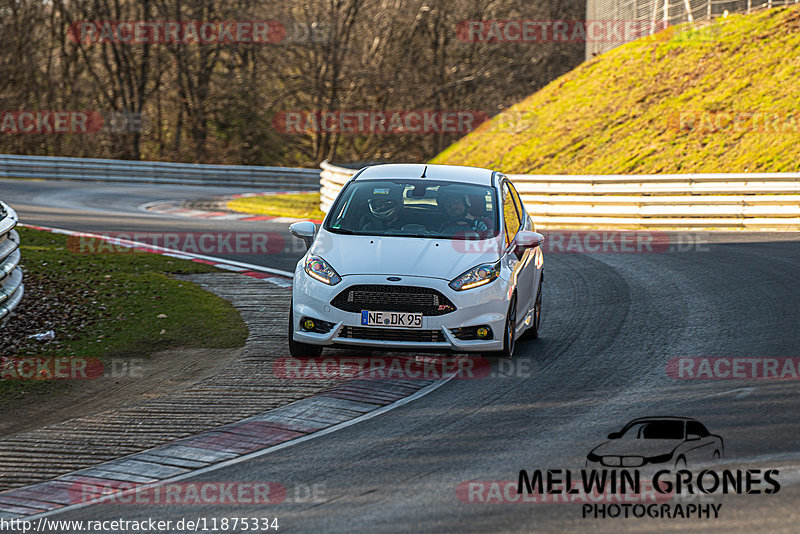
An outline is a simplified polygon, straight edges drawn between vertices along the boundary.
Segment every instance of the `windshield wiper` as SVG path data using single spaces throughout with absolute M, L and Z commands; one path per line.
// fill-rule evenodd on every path
M 441 237 L 439 234 L 433 233 L 418 234 L 420 233 L 413 234 L 399 233 L 397 234 L 393 233 L 391 234 L 385 234 L 384 237 L 399 237 L 422 238 L 436 238 Z

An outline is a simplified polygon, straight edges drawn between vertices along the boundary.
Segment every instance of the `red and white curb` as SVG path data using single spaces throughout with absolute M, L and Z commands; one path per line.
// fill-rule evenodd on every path
M 123 497 L 251 459 L 311 439 L 339 430 L 403 405 L 431 392 L 453 378 L 454 374 L 439 380 L 377 381 L 354 378 L 347 380 L 325 392 L 249 418 L 161 446 L 106 462 L 40 483 L 0 492 L 0 518 L 10 519 L 25 518 L 29 520 L 108 501 L 131 502 Z M 91 487 L 89 496 L 82 490 Z
M 25 224 L 19 224 L 23 227 L 71 236 L 91 238 L 113 243 L 114 245 L 195 262 L 210 265 L 222 269 L 237 272 L 243 275 L 263 280 L 283 288 L 292 288 L 293 273 L 286 271 L 230 260 L 186 252 L 145 243 L 85 232 L 80 232 L 62 229 Z
M 157 201 L 144 204 L 138 207 L 144 211 L 183 217 L 198 218 L 210 220 L 260 221 L 267 221 L 288 224 L 306 219 L 287 217 L 247 214 L 230 211 L 212 211 L 186 207 L 181 205 L 186 201 L 176 200 L 178 201 Z M 310 191 L 283 191 L 277 192 L 244 193 L 217 197 L 214 199 L 220 203 L 239 198 L 256 197 L 289 194 L 307 193 Z M 322 222 L 314 220 L 315 223 Z

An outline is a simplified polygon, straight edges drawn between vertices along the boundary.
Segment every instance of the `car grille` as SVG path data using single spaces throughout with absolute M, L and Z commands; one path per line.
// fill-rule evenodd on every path
M 426 330 L 410 329 L 359 327 L 345 326 L 340 333 L 341 338 L 378 340 L 389 341 L 430 342 L 445 342 L 443 333 L 439 330 Z
M 644 465 L 645 461 L 643 457 L 639 456 L 603 456 L 601 459 L 601 464 L 608 467 L 638 467 Z
M 355 285 L 345 289 L 336 296 L 330 303 L 334 306 L 345 311 L 359 313 L 363 310 L 378 311 L 388 311 L 421 313 L 425 316 L 437 316 L 446 314 L 456 310 L 455 305 L 440 292 L 430 288 L 387 285 Z

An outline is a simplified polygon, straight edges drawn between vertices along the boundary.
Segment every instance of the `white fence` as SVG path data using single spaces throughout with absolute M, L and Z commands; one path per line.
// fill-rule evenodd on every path
M 14 308 L 18 305 L 23 296 L 24 288 L 22 284 L 22 269 L 18 266 L 20 259 L 19 243 L 20 239 L 18 234 L 14 229 L 18 222 L 17 214 L 11 207 L 0 201 L 0 326 L 4 325 Z
M 722 16 L 726 13 L 749 13 L 754 10 L 798 4 L 799 0 L 588 0 L 586 21 L 615 21 L 636 22 L 637 27 L 651 34 L 672 25 L 712 20 Z M 593 41 L 587 39 L 586 54 L 587 59 L 621 45 L 625 40 L 598 39 Z
M 800 229 L 800 173 L 720 174 L 664 175 L 588 175 L 572 176 L 550 175 L 509 175 L 538 228 L 651 228 Z M 356 171 L 323 162 L 320 176 L 321 210 L 327 212 L 341 187 Z

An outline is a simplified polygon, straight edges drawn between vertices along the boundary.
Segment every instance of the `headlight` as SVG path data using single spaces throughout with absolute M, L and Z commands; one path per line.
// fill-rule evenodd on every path
M 457 291 L 462 291 L 485 285 L 497 279 L 500 273 L 500 261 L 493 264 L 483 264 L 470 269 L 453 280 L 448 284 L 451 288 Z
M 672 458 L 672 452 L 667 454 L 661 455 L 646 458 L 646 463 L 662 463 L 669 462 Z
M 595 463 L 599 462 L 601 458 L 593 452 L 590 452 L 587 456 L 587 460 Z
M 323 259 L 317 256 L 310 256 L 306 259 L 305 266 L 305 272 L 311 277 L 319 281 L 332 286 L 340 282 L 341 278 L 331 266 Z

